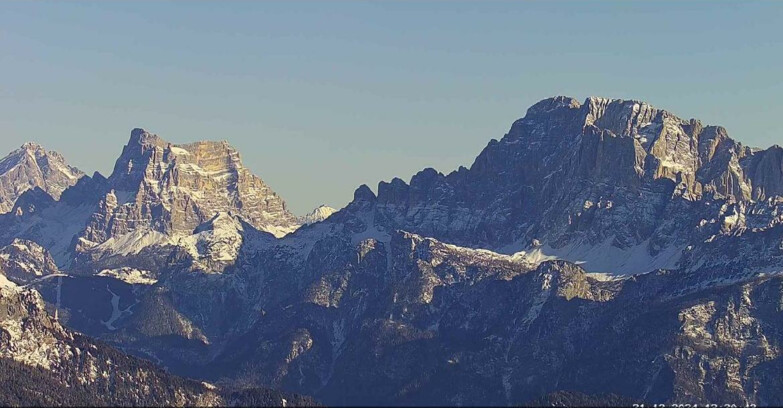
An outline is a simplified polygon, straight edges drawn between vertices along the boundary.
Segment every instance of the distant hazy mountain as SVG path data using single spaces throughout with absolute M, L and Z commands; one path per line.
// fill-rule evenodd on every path
M 325 205 L 321 205 L 313 210 L 299 219 L 299 220 L 302 225 L 306 225 L 311 224 L 322 221 L 326 219 L 338 210 Z
M 12 209 L 18 197 L 27 190 L 38 187 L 53 197 L 58 198 L 65 189 L 75 184 L 84 174 L 79 170 L 68 165 L 59 153 L 46 150 L 42 147 L 34 143 L 26 143 L 19 148 L 0 160 L 0 213 L 8 212 Z

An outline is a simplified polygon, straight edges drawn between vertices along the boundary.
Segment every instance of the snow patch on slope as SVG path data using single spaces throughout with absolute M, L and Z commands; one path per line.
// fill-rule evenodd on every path
M 170 146 L 169 148 L 173 154 L 177 155 L 186 156 L 190 155 L 190 152 L 182 148 L 174 146 Z
M 13 233 L 15 237 L 24 238 L 36 242 L 48 250 L 59 268 L 68 268 L 72 262 L 72 257 L 69 248 L 73 238 L 82 231 L 88 220 L 94 211 L 94 207 L 89 205 L 82 205 L 75 207 L 64 205 L 57 205 L 35 212 L 24 218 L 22 222 L 15 224 Z
M 273 235 L 277 238 L 281 238 L 297 230 L 301 225 L 296 225 L 288 227 L 277 226 L 269 224 L 259 226 L 259 230 L 267 232 Z
M 99 251 L 122 255 L 135 255 L 145 248 L 151 246 L 164 246 L 172 244 L 168 236 L 160 232 L 152 230 L 137 230 L 120 236 L 110 238 L 94 248 Z
M 112 313 L 110 317 L 107 321 L 100 321 L 107 329 L 113 331 L 117 329 L 113 324 L 118 320 L 124 316 L 132 314 L 130 310 L 133 305 L 130 306 L 124 310 L 120 310 L 119 307 L 120 296 L 115 293 L 107 286 L 106 288 L 112 296 L 111 302 L 112 308 Z
M 236 260 L 238 256 L 240 248 L 243 242 L 243 227 L 239 220 L 227 213 L 221 212 L 216 215 L 213 219 L 199 227 L 196 233 L 191 235 L 182 237 L 177 241 L 177 245 L 186 248 L 193 258 L 197 260 L 208 259 L 212 261 L 223 262 L 232 262 Z
M 98 276 L 111 277 L 125 282 L 131 284 L 153 285 L 157 283 L 158 281 L 150 271 L 140 270 L 123 266 L 122 268 L 110 269 L 105 269 L 98 273 Z
M 321 205 L 309 213 L 300 218 L 299 221 L 301 224 L 306 225 L 322 221 L 326 219 L 337 211 L 339 211 L 331 207 L 325 205 Z
M 672 246 L 663 249 L 653 256 L 649 251 L 649 239 L 635 246 L 623 249 L 612 245 L 611 238 L 598 245 L 578 244 L 570 244 L 557 249 L 546 244 L 512 254 L 516 257 L 521 257 L 534 264 L 538 264 L 550 260 L 565 260 L 579 265 L 588 272 L 595 273 L 604 273 L 610 275 L 632 275 L 644 273 L 659 269 L 675 269 L 681 257 L 684 248 Z
M 0 274 L 0 288 L 10 289 L 15 291 L 18 287 L 16 284 L 10 281 L 2 274 Z

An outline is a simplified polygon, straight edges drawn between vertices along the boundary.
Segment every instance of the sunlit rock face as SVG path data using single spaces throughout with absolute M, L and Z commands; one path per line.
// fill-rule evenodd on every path
M 49 275 L 56 274 L 60 272 L 49 252 L 36 243 L 28 240 L 16 239 L 9 245 L 0 249 L 0 273 L 13 282 L 21 285 L 30 283 Z
M 65 189 L 75 184 L 84 174 L 76 168 L 68 165 L 59 153 L 45 150 L 42 146 L 34 143 L 26 143 L 0 160 L 0 213 L 9 212 L 21 194 L 28 190 L 38 187 L 57 200 Z
M 116 163 L 114 171 L 107 183 L 112 187 L 100 204 L 100 210 L 94 217 L 83 237 L 89 241 L 98 243 L 129 232 L 146 228 L 166 234 L 190 232 L 220 212 L 231 212 L 241 216 L 256 228 L 280 237 L 298 228 L 297 219 L 286 208 L 284 201 L 261 180 L 243 166 L 237 151 L 225 142 L 200 142 L 184 145 L 173 145 L 141 129 L 134 129 L 130 139 Z
M 288 211 L 284 201 L 260 179 L 243 166 L 238 152 L 226 142 L 199 142 L 182 145 L 174 145 L 142 129 L 134 129 L 117 162 L 113 173 L 107 178 L 96 172 L 92 177 L 84 176 L 56 197 L 39 187 L 24 191 L 15 202 L 11 212 L 0 217 L 0 244 L 6 245 L 19 238 L 35 241 L 50 252 L 59 267 L 93 273 L 130 267 L 153 279 L 158 274 L 153 271 L 166 262 L 167 257 L 181 247 L 185 254 L 192 254 L 199 269 L 220 270 L 234 262 L 225 256 L 242 243 L 242 238 L 228 239 L 232 223 L 222 223 L 215 234 L 203 233 L 217 216 L 226 217 L 248 225 L 254 231 L 281 237 L 297 229 L 301 222 Z M 193 246 L 222 246 L 224 250 L 204 250 Z M 136 255 L 148 248 L 155 252 L 155 256 Z M 126 260 L 130 256 L 136 256 L 138 265 Z

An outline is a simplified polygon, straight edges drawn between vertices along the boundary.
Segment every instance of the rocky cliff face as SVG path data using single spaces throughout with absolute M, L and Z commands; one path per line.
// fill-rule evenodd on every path
M 525 117 L 514 122 L 508 134 L 499 141 L 492 140 L 469 169 L 463 168 L 446 175 L 429 168 L 413 176 L 408 184 L 400 179 L 379 183 L 377 197 L 371 197 L 373 223 L 384 228 L 412 231 L 469 247 L 483 247 L 506 253 L 525 251 L 534 255 L 583 262 L 589 271 L 616 273 L 641 273 L 661 267 L 675 267 L 688 244 L 703 241 L 716 232 L 704 223 L 717 226 L 735 206 L 740 213 L 734 228 L 741 228 L 751 206 L 736 203 L 753 203 L 755 223 L 770 227 L 778 224 L 777 203 L 770 195 L 778 191 L 780 147 L 754 151 L 729 138 L 724 128 L 703 125 L 697 120 L 684 120 L 642 102 L 589 98 L 583 104 L 571 98 L 557 97 L 540 102 L 529 109 Z
M 13 282 L 21 285 L 28 284 L 49 275 L 57 274 L 60 272 L 49 253 L 39 245 L 31 241 L 18 239 L 13 241 L 11 245 L 4 247 L 0 250 L 0 273 Z
M 296 219 L 286 208 L 283 200 L 260 179 L 243 166 L 238 153 L 226 142 L 201 142 L 185 145 L 173 145 L 156 136 L 141 129 L 134 129 L 108 181 L 111 188 L 99 205 L 100 210 L 92 218 L 83 238 L 85 243 L 98 243 L 135 231 L 147 229 L 166 234 L 188 233 L 220 212 L 235 212 L 258 229 L 282 236 L 298 227 Z
M 21 194 L 28 190 L 38 187 L 53 197 L 58 199 L 64 190 L 73 185 L 84 175 L 80 170 L 68 165 L 60 154 L 51 151 L 47 151 L 35 143 L 27 143 L 0 160 L 0 214 L 10 211 Z

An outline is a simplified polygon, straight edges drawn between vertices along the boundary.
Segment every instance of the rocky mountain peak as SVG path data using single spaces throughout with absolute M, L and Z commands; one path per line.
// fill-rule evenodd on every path
M 585 117 L 585 125 L 594 125 L 599 128 L 609 130 L 618 135 L 631 136 L 635 135 L 638 129 L 654 121 L 659 121 L 666 117 L 672 118 L 675 123 L 681 123 L 682 120 L 662 110 L 657 109 L 647 103 L 640 101 L 590 97 L 585 100 L 583 107 L 583 113 Z
M 64 190 L 76 183 L 85 174 L 76 168 L 68 165 L 59 153 L 45 150 L 41 145 L 33 142 L 27 142 L 4 158 L 0 159 L 0 213 L 9 212 L 21 194 L 28 190 L 39 187 L 57 200 Z
M 118 159 L 112 174 L 107 181 L 107 192 L 98 205 L 98 211 L 92 218 L 82 236 L 85 247 L 102 243 L 111 238 L 133 233 L 145 234 L 149 229 L 169 236 L 192 234 L 195 228 L 222 212 L 237 214 L 257 229 L 271 233 L 279 237 L 295 230 L 299 225 L 297 218 L 289 212 L 283 200 L 258 177 L 245 168 L 237 151 L 226 142 L 203 141 L 186 144 L 173 144 L 150 132 L 137 128 L 132 131 L 130 139 Z
M 365 184 L 363 184 L 355 190 L 354 195 L 353 202 L 374 202 L 376 199 L 376 194 Z
M 64 164 L 65 160 L 61 154 L 55 151 L 45 149 L 41 144 L 34 142 L 24 142 L 17 151 L 24 154 L 37 161 L 51 160 L 55 160 Z M 78 172 L 78 169 L 70 168 L 71 172 Z
M 142 128 L 134 128 L 131 132 L 130 139 L 127 146 L 133 146 L 138 145 L 145 146 L 154 145 L 158 145 L 163 142 L 157 135 L 150 132 Z
M 314 209 L 309 213 L 300 218 L 300 222 L 302 225 L 306 225 L 322 221 L 326 219 L 334 213 L 339 211 L 335 209 L 324 204 L 322 204 Z
M 138 183 L 162 181 L 169 172 L 175 168 L 181 172 L 198 177 L 204 177 L 220 173 L 238 172 L 244 169 L 239 153 L 225 141 L 202 141 L 180 145 L 171 143 L 152 133 L 140 128 L 132 129 L 130 138 L 116 162 L 114 170 L 109 178 L 114 186 L 119 190 L 124 188 L 135 189 L 139 187 Z M 229 181 L 234 181 L 226 174 L 220 174 Z
M 578 109 L 582 106 L 577 99 L 565 96 L 556 96 L 554 97 L 547 98 L 538 102 L 527 109 L 526 117 L 530 117 L 547 115 L 557 110 L 570 109 Z
M 117 160 L 113 171 L 109 178 L 118 189 L 131 190 L 139 187 L 139 183 L 147 177 L 155 177 L 154 173 L 156 165 L 160 163 L 162 158 L 163 149 L 168 143 L 163 140 L 156 135 L 140 128 L 136 128 L 131 131 L 131 135 L 128 143 L 124 146 L 121 154 Z M 147 174 L 148 169 L 153 174 Z
M 39 151 L 44 150 L 42 146 L 39 144 L 35 142 L 24 142 L 20 148 L 20 149 L 28 151 Z
M 618 179 L 605 171 L 609 168 L 626 183 L 637 184 L 644 178 L 667 179 L 683 184 L 689 197 L 696 198 L 705 193 L 715 193 L 722 197 L 745 200 L 761 197 L 763 187 L 753 192 L 753 179 L 746 171 L 753 161 L 748 159 L 752 155 L 763 156 L 762 151 L 748 148 L 730 138 L 725 128 L 718 126 L 706 126 L 696 119 L 685 120 L 668 111 L 657 108 L 643 101 L 590 97 L 581 104 L 571 97 L 552 97 L 533 105 L 525 117 L 515 122 L 499 148 L 511 147 L 520 155 L 533 154 L 543 158 L 551 156 L 554 160 L 543 161 L 556 166 L 570 166 L 556 157 L 570 157 L 569 153 L 578 157 L 569 165 L 577 167 L 571 170 L 581 176 L 596 176 Z M 477 166 L 483 166 L 483 160 L 477 160 Z
M 631 269 L 648 271 L 660 267 L 673 267 L 691 235 L 706 229 L 702 221 L 722 218 L 710 201 L 747 202 L 748 212 L 753 202 L 783 195 L 783 148 L 751 149 L 730 138 L 725 128 L 703 124 L 695 119 L 684 120 L 672 113 L 642 101 L 589 97 L 582 103 L 573 98 L 558 96 L 541 101 L 529 108 L 525 117 L 516 120 L 503 138 L 490 141 L 471 166 L 444 175 L 432 169 L 426 169 L 413 176 L 408 183 L 398 178 L 379 183 L 377 200 L 368 189 L 357 190 L 355 202 L 373 206 L 364 216 L 379 227 L 409 231 L 467 247 L 481 247 L 510 252 L 522 250 L 536 252 L 530 245 L 538 240 L 542 252 L 563 259 L 586 262 L 587 271 L 626 273 Z M 594 254 L 612 252 L 633 251 L 633 262 L 616 261 L 622 257 L 609 257 L 584 261 Z M 748 215 L 733 224 L 735 229 L 746 228 L 745 219 L 758 218 Z M 687 233 L 675 232 L 675 225 L 690 225 Z M 765 216 L 761 224 L 772 225 L 778 222 Z

